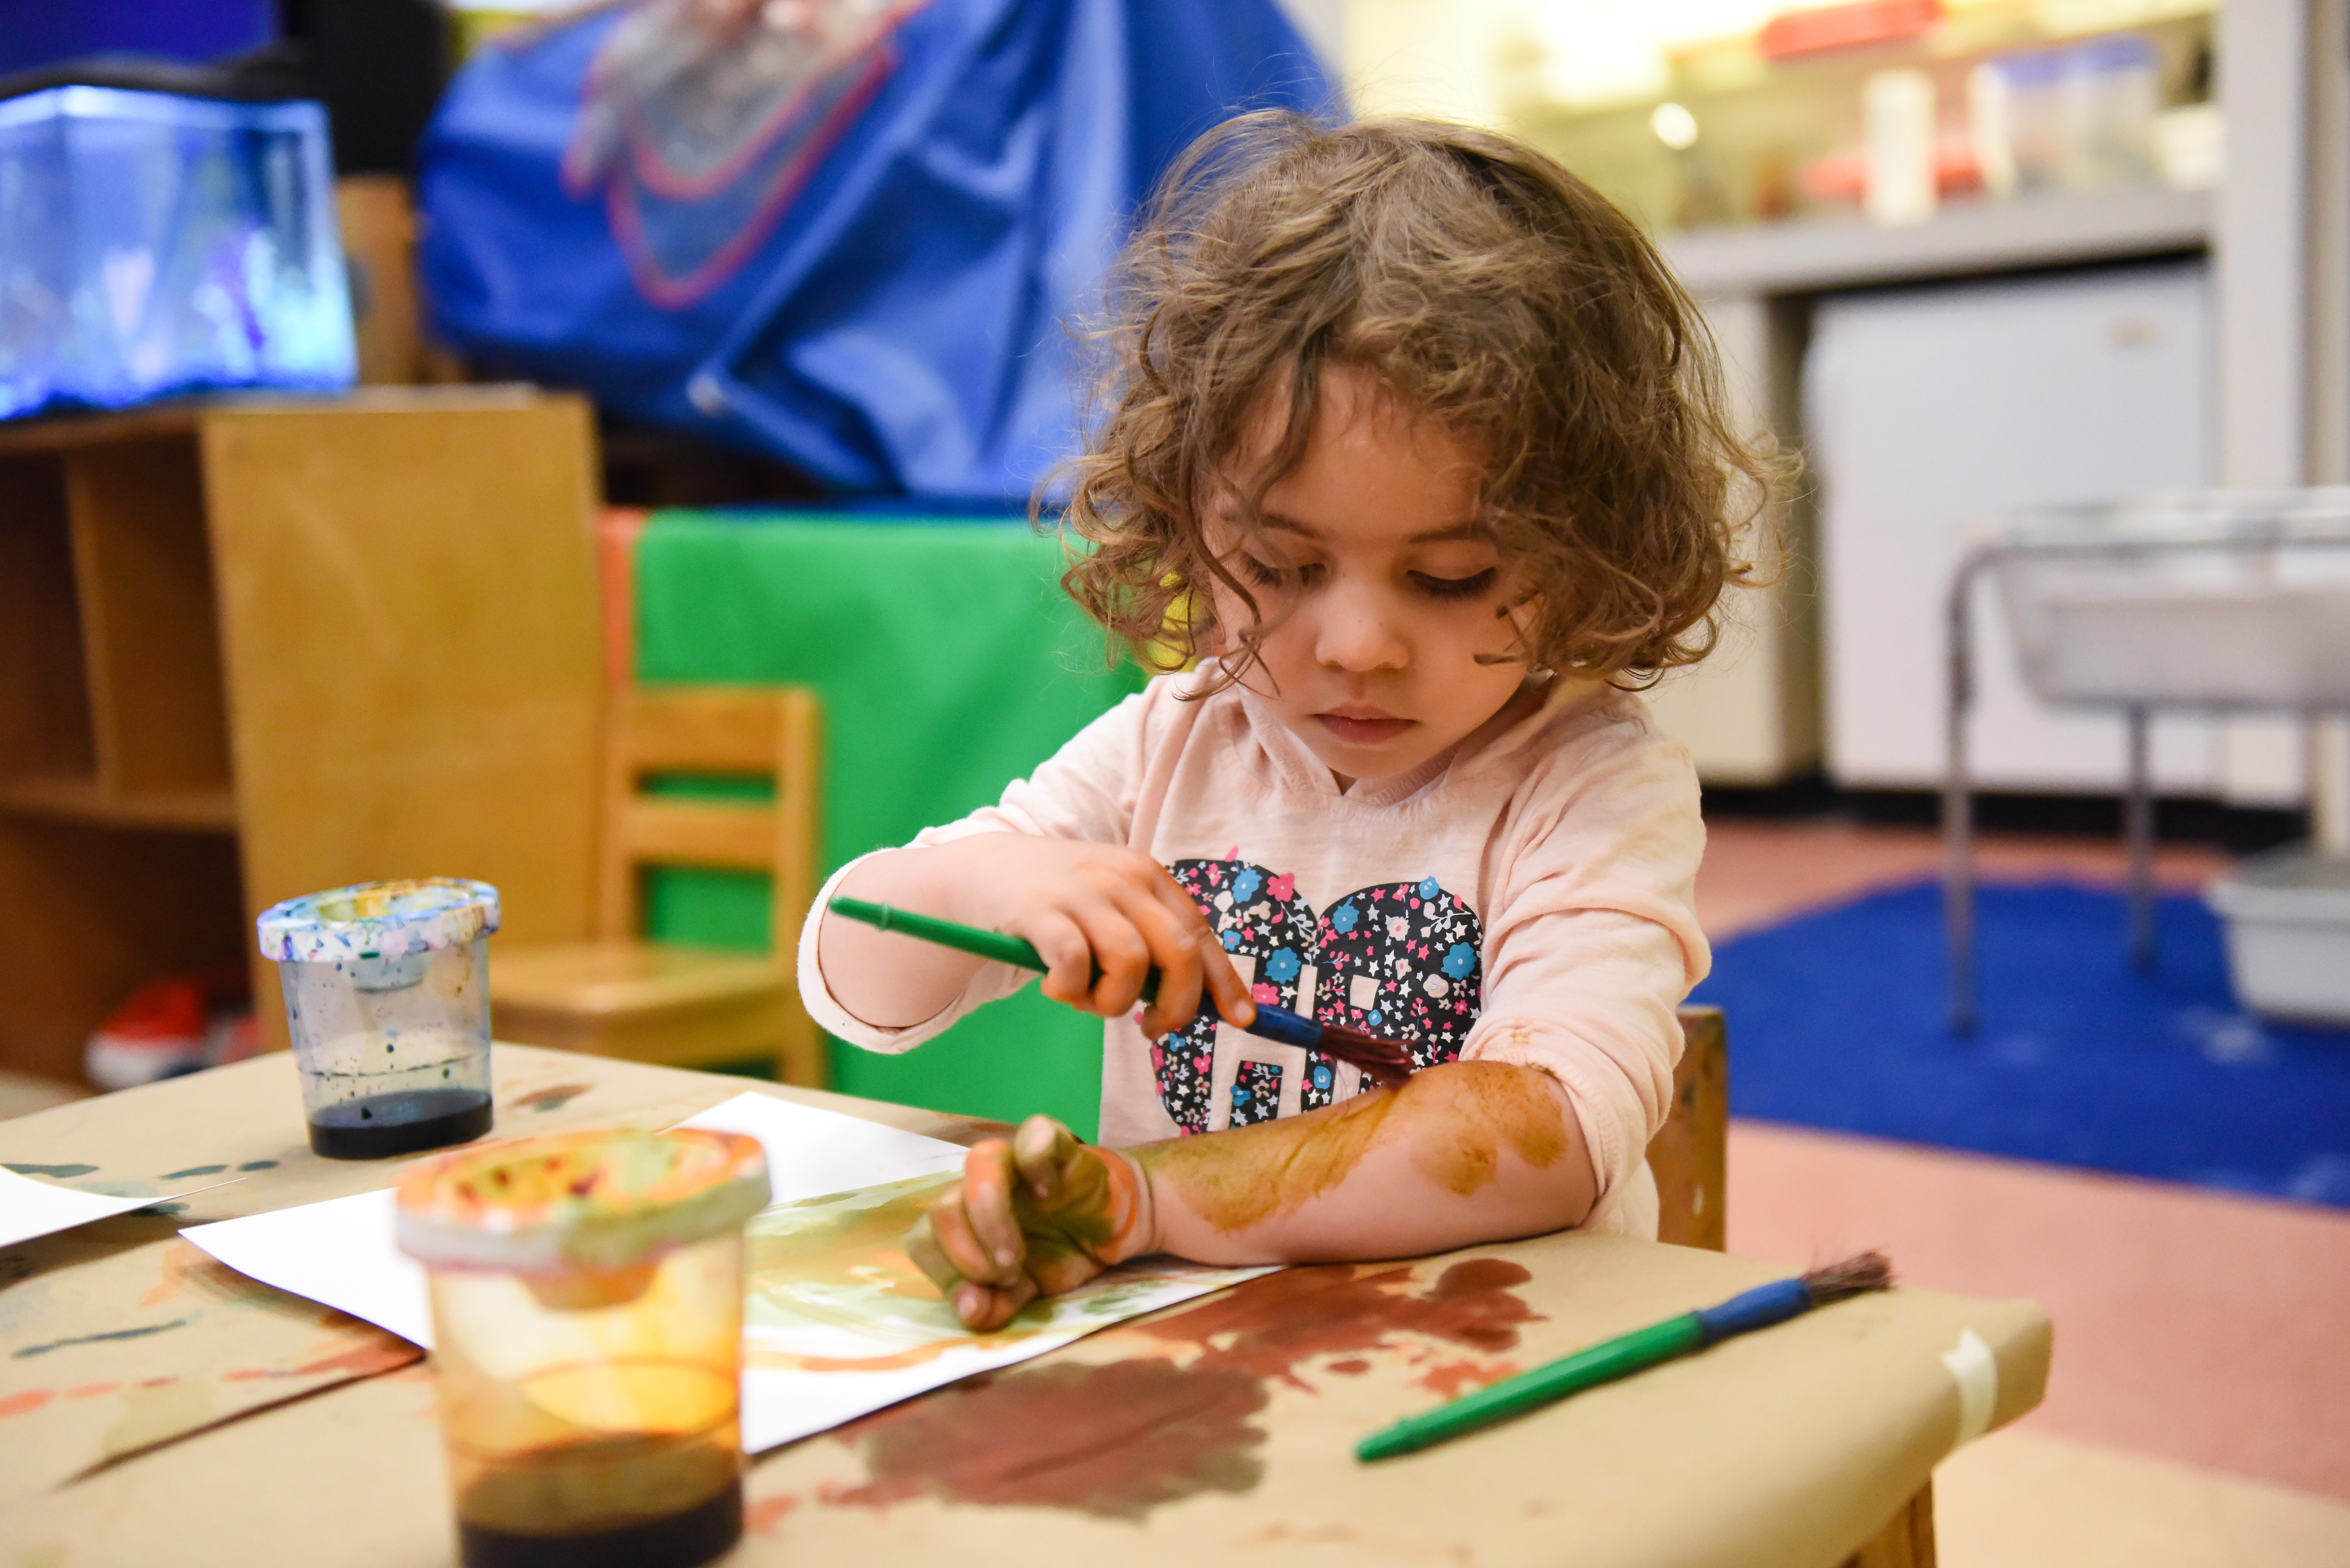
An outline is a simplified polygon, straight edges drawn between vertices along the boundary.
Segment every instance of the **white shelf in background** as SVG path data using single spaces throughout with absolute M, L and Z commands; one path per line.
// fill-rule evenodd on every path
M 2052 196 L 1950 207 L 1922 224 L 1887 227 L 1856 217 L 1681 232 L 1663 236 L 1661 249 L 1686 286 L 1700 296 L 1790 294 L 2171 254 L 2203 248 L 2212 230 L 2214 202 L 2211 192 L 2148 189 L 2089 195 Z

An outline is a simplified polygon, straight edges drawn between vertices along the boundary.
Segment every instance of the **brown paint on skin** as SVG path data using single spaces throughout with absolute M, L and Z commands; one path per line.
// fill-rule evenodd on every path
M 1328 1190 L 1345 1179 L 1373 1147 L 1395 1139 L 1408 1139 L 1415 1167 L 1437 1185 L 1466 1198 L 1495 1179 L 1504 1148 L 1533 1168 L 1548 1168 L 1572 1147 L 1566 1111 L 1553 1087 L 1534 1069 L 1499 1063 L 1460 1062 L 1419 1073 L 1397 1090 L 1371 1092 L 1323 1110 L 1230 1131 L 1144 1146 L 1128 1152 L 1154 1179 L 1221 1231 L 1249 1230 Z
M 527 1108 L 543 1113 L 559 1110 L 572 1100 L 591 1091 L 593 1085 L 572 1083 L 543 1088 L 519 1097 L 512 1102 L 510 1108 L 516 1109 Z
M 1268 1402 L 1263 1382 L 1234 1367 L 1185 1368 L 1160 1358 L 1135 1358 L 1101 1365 L 1058 1364 L 981 1377 L 841 1428 L 839 1438 L 861 1449 L 870 1479 L 863 1486 L 827 1492 L 827 1503 L 882 1508 L 922 1496 L 977 1505 L 1049 1507 L 1139 1521 L 1156 1506 L 1210 1491 L 1246 1493 L 1261 1481 L 1263 1432 L 1249 1422 Z
M 1415 1290 L 1412 1265 L 1302 1267 L 1251 1281 L 1213 1300 L 1128 1329 L 1191 1351 L 1180 1360 L 1147 1355 L 1102 1365 L 1051 1364 L 977 1378 L 840 1428 L 836 1438 L 862 1451 L 869 1479 L 863 1486 L 824 1493 L 826 1503 L 881 1507 L 920 1497 L 981 1505 L 1052 1507 L 1137 1520 L 1158 1505 L 1211 1490 L 1246 1492 L 1261 1480 L 1263 1433 L 1250 1419 L 1266 1406 L 1271 1378 L 1310 1391 L 1298 1371 L 1304 1363 L 1336 1355 L 1328 1370 L 1354 1376 L 1370 1369 L 1364 1353 L 1392 1346 L 1403 1334 L 1495 1353 L 1516 1345 L 1519 1327 L 1537 1316 L 1511 1290 L 1531 1280 L 1525 1268 L 1502 1258 L 1473 1258 L 1448 1266 L 1430 1285 Z
M 764 1536 L 772 1536 L 780 1523 L 798 1504 L 798 1498 L 789 1493 L 755 1500 L 750 1502 L 745 1511 L 745 1526 L 751 1532 Z

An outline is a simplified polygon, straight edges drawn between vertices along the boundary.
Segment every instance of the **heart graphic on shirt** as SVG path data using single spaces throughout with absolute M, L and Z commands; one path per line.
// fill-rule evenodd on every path
M 1230 859 L 1177 861 L 1169 870 L 1196 902 L 1228 952 L 1254 961 L 1254 1000 L 1302 1012 L 1300 991 L 1311 978 L 1311 1014 L 1318 1023 L 1343 1024 L 1408 1043 L 1418 1068 L 1454 1060 L 1479 1013 L 1482 998 L 1482 925 L 1467 904 L 1430 877 L 1369 887 L 1347 895 L 1319 914 L 1296 892 L 1294 875 Z M 1155 1043 L 1150 1055 L 1159 1098 L 1180 1129 L 1193 1134 L 1209 1128 L 1216 1022 L 1204 1015 Z M 1272 1062 L 1243 1061 L 1231 1089 L 1231 1126 L 1274 1119 L 1280 1103 L 1282 1067 Z M 1297 1104 L 1308 1110 L 1333 1103 L 1337 1080 L 1336 1062 L 1319 1053 L 1308 1053 Z

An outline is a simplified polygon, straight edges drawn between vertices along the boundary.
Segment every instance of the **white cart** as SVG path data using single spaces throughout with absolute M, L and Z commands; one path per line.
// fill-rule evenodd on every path
M 2009 514 L 1994 539 L 1968 555 L 1954 576 L 1948 599 L 1947 773 L 1943 813 L 1951 1028 L 1969 1034 L 1977 1019 L 1970 780 L 1968 773 L 1967 719 L 1975 682 L 1970 592 L 1979 574 L 1991 574 L 2010 621 L 2028 686 L 2045 702 L 2122 709 L 2127 720 L 2128 765 L 2124 823 L 2129 856 L 2129 943 L 2133 961 L 2145 968 L 2154 961 L 2152 860 L 2154 802 L 2149 763 L 2149 720 L 2156 708 L 2350 714 L 2350 487 L 2269 493 L 2209 493 L 2120 504 L 2045 509 Z

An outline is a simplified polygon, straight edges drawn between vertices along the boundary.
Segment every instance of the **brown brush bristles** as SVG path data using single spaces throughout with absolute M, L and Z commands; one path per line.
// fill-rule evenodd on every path
M 1327 1055 L 1357 1064 L 1382 1084 L 1399 1084 L 1414 1071 L 1409 1048 L 1402 1043 L 1339 1025 L 1323 1024 L 1317 1048 Z
M 1871 1249 L 1841 1261 L 1806 1272 L 1801 1278 L 1814 1307 L 1865 1293 L 1887 1290 L 1895 1282 L 1890 1262 L 1882 1252 Z
M 1699 310 L 1636 224 L 1560 164 L 1510 138 L 1464 126 L 1395 118 L 1328 127 L 1293 113 L 1264 112 L 1230 121 L 1198 140 L 1166 175 L 1125 256 L 1110 319 L 1091 335 L 1102 359 L 1088 450 L 1062 471 L 1073 559 L 1064 587 L 1119 640 L 1192 657 L 1221 647 L 1228 679 L 1246 670 L 1267 626 L 1215 627 L 1205 590 L 1213 578 L 1257 617 L 1257 600 L 1202 541 L 1201 515 L 1219 502 L 1250 527 L 1265 491 L 1300 462 L 1311 435 L 1320 378 L 1333 365 L 1367 372 L 1401 411 L 1433 421 L 1483 458 L 1479 510 L 1521 593 L 1515 659 L 1637 688 L 1711 649 L 1724 586 L 1756 581 L 1783 462 L 1742 434 L 1728 410 L 1715 349 Z

